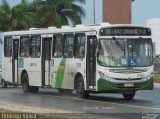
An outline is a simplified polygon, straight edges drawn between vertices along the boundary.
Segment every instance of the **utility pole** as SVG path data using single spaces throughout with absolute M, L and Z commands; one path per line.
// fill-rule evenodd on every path
M 93 15 L 94 25 L 95 23 L 95 0 L 93 0 Z

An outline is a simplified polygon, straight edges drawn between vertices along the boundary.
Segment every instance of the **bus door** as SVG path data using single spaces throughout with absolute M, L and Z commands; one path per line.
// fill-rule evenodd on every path
M 51 52 L 51 45 L 52 37 L 42 37 L 42 86 L 49 86 L 51 82 L 50 81 L 50 66 Z
M 3 63 L 5 64 L 2 64 L 4 68 L 3 75 L 2 75 L 5 81 L 13 83 L 11 82 L 13 82 L 13 78 L 12 73 L 13 75 L 12 68 L 12 54 L 13 42 L 12 37 L 5 37 L 4 40 L 4 54 Z
M 86 69 L 86 79 L 87 77 L 86 81 L 87 89 L 93 89 L 95 88 L 96 80 L 96 59 L 95 55 L 96 51 L 96 46 L 95 48 L 96 44 L 96 36 L 88 36 L 87 39 L 87 54 L 86 67 L 87 71 Z
M 13 48 L 12 53 L 12 75 L 13 79 L 12 77 L 13 83 L 18 83 L 18 55 L 19 43 L 19 39 L 13 39 L 13 45 L 11 46 L 13 46 L 12 50 Z

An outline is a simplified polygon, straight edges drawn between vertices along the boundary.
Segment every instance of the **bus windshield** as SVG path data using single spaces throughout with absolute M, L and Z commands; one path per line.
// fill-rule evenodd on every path
M 151 39 L 145 39 L 141 38 L 135 39 L 120 39 L 114 38 L 112 39 L 100 39 L 99 49 L 98 58 L 98 63 L 103 66 L 110 67 L 143 67 L 152 65 L 152 44 Z

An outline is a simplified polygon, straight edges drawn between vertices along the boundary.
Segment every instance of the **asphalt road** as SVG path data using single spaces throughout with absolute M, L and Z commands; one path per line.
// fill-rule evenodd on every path
M 21 88 L 14 88 L 10 87 L 6 89 L 4 89 L 0 88 L 0 100 L 5 101 L 7 101 L 22 104 L 29 104 L 31 105 L 43 107 L 56 109 L 69 110 L 74 112 L 83 113 L 90 113 L 103 116 L 110 119 L 112 118 L 115 119 L 129 119 L 127 118 L 134 119 L 151 119 L 149 118 L 142 118 L 142 117 L 147 115 L 152 116 L 154 116 L 150 114 L 159 114 L 157 115 L 159 116 L 154 119 L 159 119 L 160 117 L 160 106 L 160 88 L 155 88 L 154 90 L 150 91 L 138 91 L 135 96 L 134 100 L 127 101 L 123 99 L 123 97 L 119 94 L 91 94 L 90 98 L 88 99 L 79 99 L 74 93 L 70 94 L 66 93 L 67 94 L 59 94 L 57 90 L 51 89 L 40 89 L 40 92 L 37 94 L 25 94 L 23 93 Z

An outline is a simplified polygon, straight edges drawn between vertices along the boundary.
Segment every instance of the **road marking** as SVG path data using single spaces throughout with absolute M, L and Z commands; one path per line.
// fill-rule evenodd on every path
M 139 108 L 152 109 L 156 110 L 160 110 L 160 108 L 148 107 L 143 106 L 139 106 L 127 104 L 123 104 L 110 102 L 106 102 L 106 103 L 109 103 L 115 105 L 127 106 Z M 105 102 L 99 101 L 92 101 L 94 102 L 105 103 Z M 89 99 L 89 101 L 90 101 L 90 100 Z
M 94 100 L 81 99 L 76 97 L 72 98 L 68 97 L 61 95 L 63 96 L 49 95 L 39 94 L 35 94 L 37 96 L 42 96 L 53 97 L 66 99 L 73 100 L 79 100 L 83 101 L 94 102 L 95 103 L 96 102 L 106 104 L 118 105 L 123 106 L 127 106 L 131 107 L 140 108 L 147 109 L 160 110 L 160 108 L 150 107 L 143 106 L 139 106 L 127 104 L 123 104 L 110 102 L 106 102 Z M 17 94 L 25 94 L 23 92 L 19 92 L 9 91 L 4 90 L 6 91 L 3 90 L 0 90 L 0 92 L 12 93 Z M 30 93 L 25 93 L 28 95 L 35 95 L 31 93 Z

